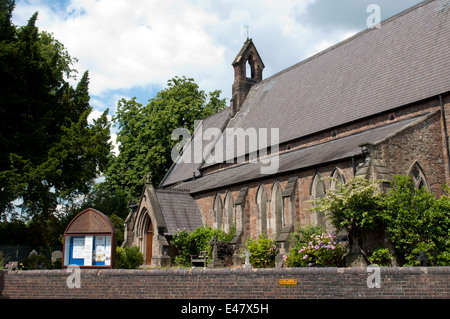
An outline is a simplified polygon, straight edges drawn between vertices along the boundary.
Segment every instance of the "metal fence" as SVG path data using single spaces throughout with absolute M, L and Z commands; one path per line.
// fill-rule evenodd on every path
M 62 251 L 62 246 L 40 246 L 18 245 L 0 245 L 0 250 L 3 254 L 3 255 L 7 262 L 12 261 L 20 261 L 28 257 L 34 249 L 39 255 L 43 255 L 50 259 L 52 252 L 58 250 Z

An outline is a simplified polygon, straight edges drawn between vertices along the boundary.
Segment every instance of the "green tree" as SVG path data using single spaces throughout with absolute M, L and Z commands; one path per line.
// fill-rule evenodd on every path
M 111 191 L 107 189 L 105 183 L 101 183 L 96 185 L 95 185 L 91 192 L 86 196 L 83 202 L 78 209 L 79 213 L 80 212 L 85 209 L 89 208 L 93 208 L 103 213 L 107 216 L 116 215 L 122 219 L 126 219 L 129 213 L 129 203 L 127 197 L 127 195 L 124 191 L 120 190 Z
M 150 100 L 145 106 L 137 102 L 135 98 L 128 100 L 123 99 L 119 101 L 118 106 L 114 120 L 119 129 L 117 140 L 120 144 L 118 156 L 111 158 L 111 164 L 106 174 L 106 181 L 110 188 L 126 190 L 131 199 L 139 197 L 147 175 L 151 173 L 151 181 L 156 185 L 160 183 L 172 163 L 171 150 L 178 142 L 171 139 L 172 131 L 178 128 L 186 128 L 193 134 L 195 120 L 200 120 L 224 108 L 226 99 L 219 99 L 220 91 L 215 91 L 208 94 L 201 90 L 193 79 L 175 77 L 168 81 L 168 87 L 159 92 L 156 97 Z
M 2 83 L 0 90 L 0 219 L 15 209 L 12 202 L 20 198 L 22 212 L 31 217 L 38 215 L 49 216 L 54 212 L 60 199 L 70 200 L 88 192 L 94 180 L 106 166 L 111 147 L 109 142 L 110 128 L 107 118 L 107 111 L 92 124 L 88 124 L 88 117 L 92 110 L 89 104 L 89 74 L 85 72 L 75 89 L 67 82 L 77 74 L 71 67 L 74 61 L 62 44 L 45 32 L 40 32 L 35 24 L 39 14 L 34 13 L 26 26 L 16 27 L 10 22 L 15 1 L 0 0 L 0 76 Z
M 397 256 L 402 264 L 409 266 L 420 265 L 420 262 L 416 259 L 420 251 L 425 251 L 434 265 L 450 265 L 450 198 L 448 195 L 449 188 L 445 186 L 446 193 L 438 199 L 430 192 L 426 188 L 416 189 L 412 178 L 401 176 L 395 176 L 393 186 L 386 198 L 386 208 L 389 218 L 387 232 L 388 238 L 394 245 Z
M 314 207 L 313 210 L 324 212 L 337 231 L 344 230 L 347 232 L 351 246 L 357 247 L 368 264 L 370 264 L 370 260 L 363 241 L 365 233 L 371 231 L 378 233 L 386 221 L 386 214 L 384 198 L 384 193 L 381 192 L 378 186 L 379 181 L 371 181 L 361 178 L 354 178 L 346 183 L 338 186 L 336 190 L 329 190 L 325 197 L 312 201 Z

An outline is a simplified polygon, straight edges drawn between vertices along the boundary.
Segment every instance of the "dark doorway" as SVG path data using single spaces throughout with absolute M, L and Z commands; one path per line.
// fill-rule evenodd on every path
M 148 227 L 146 235 L 146 263 L 147 265 L 151 265 L 152 255 L 153 237 L 153 230 L 151 221 L 150 220 Z

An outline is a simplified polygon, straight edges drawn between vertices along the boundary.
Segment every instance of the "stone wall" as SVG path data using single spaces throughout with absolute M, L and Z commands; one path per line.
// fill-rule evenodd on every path
M 385 299 L 406 298 L 450 298 L 450 267 L 411 267 L 407 268 L 380 268 L 380 288 L 369 288 L 367 282 L 372 273 L 365 268 L 315 268 L 261 269 L 257 270 L 239 269 L 206 270 L 198 269 L 110 270 L 92 270 L 81 269 L 80 274 L 80 288 L 68 288 L 67 281 L 71 273 L 64 270 L 32 271 L 0 271 L 0 299 L 35 298 L 55 298 L 120 299 L 124 298 L 181 299 L 209 299 L 213 298 L 226 299 L 269 299 L 310 298 L 314 299 L 329 298 L 381 298 Z M 297 285 L 281 285 L 278 279 L 297 279 Z
M 402 175 L 408 175 L 414 163 L 420 163 L 429 185 L 430 189 L 434 194 L 441 195 L 443 191 L 442 186 L 446 180 L 446 164 L 445 160 L 446 156 L 442 143 L 441 126 L 441 113 L 439 112 L 423 122 L 410 128 L 391 138 L 379 146 L 381 150 L 383 159 L 393 175 L 397 174 Z

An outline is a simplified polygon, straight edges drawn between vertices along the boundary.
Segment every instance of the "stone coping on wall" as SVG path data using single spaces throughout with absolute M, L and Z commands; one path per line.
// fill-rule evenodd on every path
M 300 275 L 323 274 L 356 274 L 367 273 L 367 267 L 348 267 L 344 268 L 330 267 L 309 267 L 287 268 L 254 268 L 250 269 L 238 268 L 206 268 L 197 267 L 193 268 L 167 268 L 127 269 L 80 269 L 81 274 L 101 276 L 148 276 L 193 275 L 197 276 L 203 274 L 207 275 L 228 276 L 241 276 L 256 275 L 260 276 L 269 275 L 292 275 L 296 274 Z M 445 274 L 450 276 L 450 266 L 444 267 L 380 267 L 382 274 L 403 274 L 407 275 L 434 274 Z M 3 272 L 9 275 L 38 276 L 67 276 L 68 271 L 64 269 L 55 269 L 51 270 L 4 270 Z

